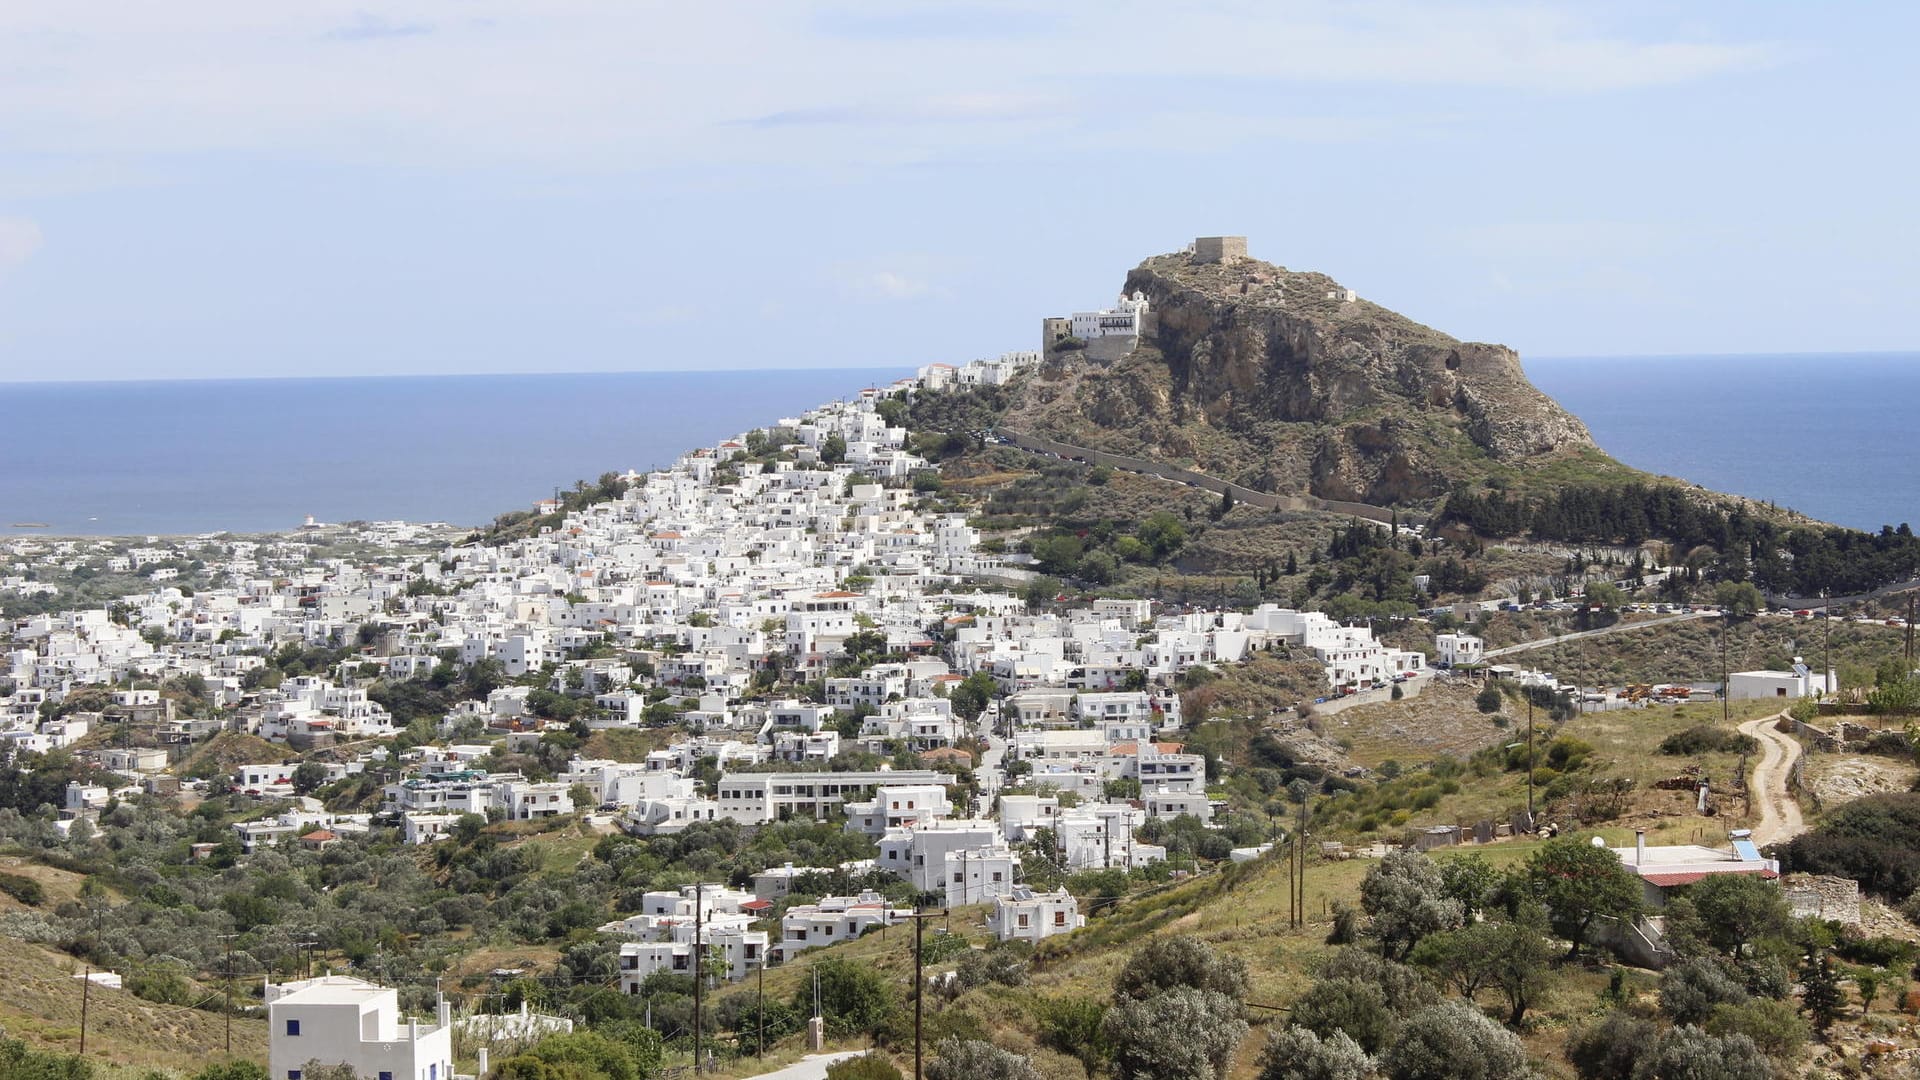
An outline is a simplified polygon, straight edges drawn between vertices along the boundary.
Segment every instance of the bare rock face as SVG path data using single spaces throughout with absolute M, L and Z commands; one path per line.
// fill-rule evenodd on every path
M 1029 414 L 1027 421 L 1065 441 L 1193 461 L 1198 467 L 1260 488 L 1379 503 L 1423 502 L 1441 495 L 1459 480 L 1479 478 L 1492 463 L 1521 464 L 1594 448 L 1584 424 L 1530 384 L 1515 352 L 1501 345 L 1464 343 L 1350 294 L 1323 274 L 1294 272 L 1249 258 L 1202 264 L 1185 253 L 1151 257 L 1127 275 L 1125 293 L 1143 292 L 1151 304 L 1148 334 L 1131 358 L 1111 366 L 1086 363 L 1062 376 L 1074 385 L 1056 389 L 1054 407 Z

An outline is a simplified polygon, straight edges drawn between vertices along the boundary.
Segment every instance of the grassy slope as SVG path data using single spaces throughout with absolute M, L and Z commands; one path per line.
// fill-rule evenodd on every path
M 87 992 L 87 1056 L 99 1062 L 194 1071 L 222 1057 L 224 1020 L 215 1013 L 155 1004 L 121 991 L 96 986 Z M 30 944 L 0 937 L 0 1009 L 0 1028 L 38 1048 L 72 1052 L 78 1050 L 82 992 L 77 961 Z M 233 1056 L 265 1062 L 267 1051 L 266 1022 L 235 1017 L 232 1023 Z

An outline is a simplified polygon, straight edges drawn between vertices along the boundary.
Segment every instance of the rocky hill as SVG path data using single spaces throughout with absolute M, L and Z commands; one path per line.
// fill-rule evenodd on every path
M 1004 426 L 1099 449 L 1185 464 L 1262 490 L 1384 504 L 1429 505 L 1457 484 L 1500 476 L 1523 481 L 1526 473 L 1556 463 L 1555 474 L 1632 474 L 1596 449 L 1583 424 L 1528 382 L 1516 353 L 1504 346 L 1461 341 L 1349 293 L 1331 278 L 1242 257 L 1209 262 L 1180 253 L 1150 257 L 1127 275 L 1124 291 L 1143 293 L 1151 306 L 1146 329 L 1133 353 L 1109 365 L 1080 350 L 1056 350 L 1016 396 Z

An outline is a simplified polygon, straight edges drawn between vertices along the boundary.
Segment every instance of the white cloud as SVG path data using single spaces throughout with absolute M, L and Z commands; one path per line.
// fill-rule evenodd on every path
M 0 218 L 0 273 L 25 263 L 38 251 L 43 242 L 43 234 L 37 223 L 31 220 L 16 218 Z
M 881 269 L 869 272 L 854 273 L 844 279 L 847 292 L 854 296 L 868 299 L 889 300 L 904 300 L 928 296 L 936 290 L 928 281 L 894 270 Z
M 630 5 L 576 0 L 413 0 L 403 16 L 372 13 L 363 0 L 318 0 L 293 6 L 217 0 L 181 6 L 117 0 L 79 5 L 29 0 L 0 6 L 0 53 L 30 59 L 0 67 L 0 143 L 22 154 L 175 154 L 209 151 L 273 152 L 314 159 L 448 167 L 534 160 L 554 170 L 666 170 L 689 161 L 711 166 L 857 167 L 997 148 L 1047 146 L 1064 130 L 1121 123 L 1142 102 L 1173 119 L 1219 112 L 1192 99 L 1198 86 L 1243 81 L 1250 122 L 1275 87 L 1446 86 L 1588 94 L 1688 81 L 1778 61 L 1776 45 L 1679 35 L 1659 25 L 1626 27 L 1543 4 L 1484 5 L 1316 0 L 1223 0 L 1173 9 L 1139 0 L 1063 4 L 1037 20 L 1016 4 L 979 3 L 903 17 L 895 0 Z M 1306 117 L 1265 134 L 1321 141 L 1340 120 Z

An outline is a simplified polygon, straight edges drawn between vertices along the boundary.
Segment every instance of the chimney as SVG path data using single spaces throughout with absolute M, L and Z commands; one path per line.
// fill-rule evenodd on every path
M 449 1027 L 451 1020 L 451 1004 L 443 997 L 439 997 L 437 1003 L 437 1022 L 439 1027 L 443 1029 Z
M 1644 865 L 1645 851 L 1645 830 L 1636 829 L 1635 860 L 1636 867 Z

